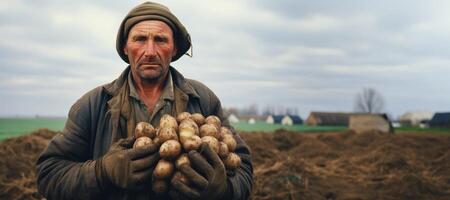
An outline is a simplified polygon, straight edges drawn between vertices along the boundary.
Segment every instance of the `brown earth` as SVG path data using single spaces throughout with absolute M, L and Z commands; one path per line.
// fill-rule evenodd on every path
M 438 135 L 414 134 L 386 135 L 375 132 L 360 134 L 349 132 L 341 133 L 303 134 L 279 130 L 272 134 L 264 133 L 240 133 L 252 149 L 255 183 L 253 190 L 252 199 L 378 199 L 450 199 L 450 136 Z M 34 164 L 40 152 L 45 148 L 50 138 L 56 133 L 43 129 L 26 136 L 6 140 L 0 143 L 0 199 L 42 199 L 41 195 L 37 193 L 36 189 Z

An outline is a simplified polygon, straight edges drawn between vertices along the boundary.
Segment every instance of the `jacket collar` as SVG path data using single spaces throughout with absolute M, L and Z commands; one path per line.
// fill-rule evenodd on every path
M 171 73 L 173 81 L 175 87 L 177 87 L 184 93 L 188 95 L 196 98 L 200 98 L 199 94 L 195 91 L 192 85 L 187 82 L 183 75 L 170 65 L 169 72 Z M 119 77 L 110 83 L 103 86 L 104 91 L 108 94 L 112 96 L 115 96 L 118 92 L 121 87 L 127 79 L 127 77 L 130 71 L 130 66 L 128 66 L 121 74 Z

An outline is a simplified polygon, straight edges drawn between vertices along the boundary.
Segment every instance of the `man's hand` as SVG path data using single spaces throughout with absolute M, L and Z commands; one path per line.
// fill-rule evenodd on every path
M 96 163 L 96 174 L 102 188 L 105 189 L 111 184 L 124 189 L 139 189 L 145 186 L 150 188 L 152 172 L 159 159 L 158 149 L 158 145 L 155 144 L 137 148 L 132 148 L 135 138 L 128 138 L 126 139 L 121 139 L 112 145 L 109 151 L 101 158 Z
M 189 185 L 184 184 L 183 182 L 177 179 L 172 179 L 171 184 L 175 190 L 170 191 L 171 197 L 175 199 L 222 199 L 227 189 L 227 178 L 225 168 L 217 153 L 216 153 L 206 144 L 202 144 L 200 148 L 200 153 L 192 150 L 188 155 L 192 165 L 192 167 L 186 164 L 182 165 L 179 170 L 189 179 Z

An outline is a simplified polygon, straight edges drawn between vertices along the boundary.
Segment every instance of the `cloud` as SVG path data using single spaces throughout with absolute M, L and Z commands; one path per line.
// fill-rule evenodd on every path
M 315 1 L 311 2 L 287 0 L 277 1 L 258 0 L 236 1 L 219 0 L 215 1 L 180 1 L 170 0 L 161 2 L 169 7 L 185 25 L 192 36 L 194 47 L 194 58 L 184 57 L 172 64 L 187 77 L 199 80 L 209 86 L 221 99 L 224 106 L 243 106 L 255 103 L 262 105 L 281 105 L 298 107 L 304 117 L 312 110 L 325 110 L 352 111 L 355 94 L 364 87 L 378 88 L 386 99 L 387 111 L 399 115 L 410 109 L 441 111 L 450 110 L 448 104 L 450 89 L 442 86 L 450 84 L 447 77 L 449 70 L 450 37 L 448 2 L 443 0 L 430 2 L 414 1 Z M 60 1 L 44 0 L 40 1 L 22 1 L 0 2 L 0 100 L 0 116 L 11 115 L 65 115 L 73 102 L 88 90 L 115 79 L 126 66 L 116 53 L 115 46 L 116 31 L 124 15 L 141 1 Z

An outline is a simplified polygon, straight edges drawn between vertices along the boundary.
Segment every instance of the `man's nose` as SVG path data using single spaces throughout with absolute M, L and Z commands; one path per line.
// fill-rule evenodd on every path
M 152 41 L 148 41 L 145 47 L 145 56 L 147 57 L 151 57 L 156 56 L 156 47 L 154 42 Z

